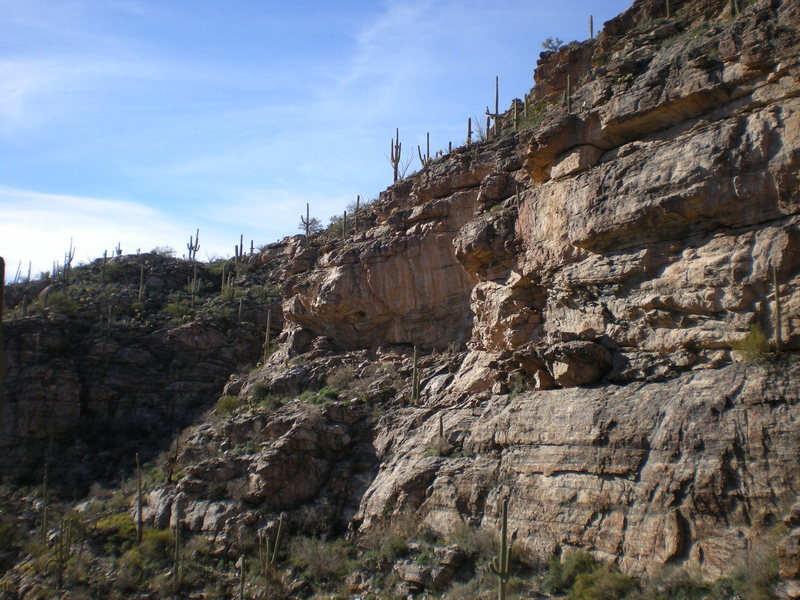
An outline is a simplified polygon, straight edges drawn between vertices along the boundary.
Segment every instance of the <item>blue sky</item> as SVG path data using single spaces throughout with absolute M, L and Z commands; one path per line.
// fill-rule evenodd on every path
M 493 100 L 495 75 L 500 76 L 500 103 L 504 107 L 531 88 L 533 71 L 544 38 L 586 39 L 590 13 L 597 27 L 629 6 L 632 0 L 578 0 L 561 2 L 490 0 L 283 0 L 0 0 L 0 254 L 6 258 L 7 277 L 32 260 L 34 273 L 51 268 L 74 240 L 77 262 L 85 262 L 120 243 L 125 253 L 171 245 L 181 256 L 190 235 L 200 227 L 200 259 L 231 255 L 241 233 L 259 246 L 295 233 L 306 202 L 324 223 L 360 195 L 371 199 L 392 182 L 387 155 L 395 127 L 399 127 L 405 158 L 430 134 L 433 150 L 464 140 L 467 117 L 478 117 Z M 420 168 L 416 157 L 408 171 Z

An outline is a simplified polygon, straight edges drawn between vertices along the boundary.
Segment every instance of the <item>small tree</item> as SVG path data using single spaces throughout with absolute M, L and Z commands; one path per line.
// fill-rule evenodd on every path
M 563 41 L 558 38 L 549 37 L 542 43 L 542 47 L 547 51 L 557 52 L 563 45 Z
M 324 228 L 320 220 L 315 217 L 311 217 L 307 225 L 305 221 L 302 221 L 299 225 L 299 229 L 307 235 L 312 234 L 317 234 L 322 232 Z
M 308 202 L 305 218 L 301 214 L 301 220 L 299 225 L 299 229 L 304 232 L 307 237 L 310 234 L 315 234 L 320 233 L 323 229 L 322 223 L 316 217 L 310 217 L 310 210 Z

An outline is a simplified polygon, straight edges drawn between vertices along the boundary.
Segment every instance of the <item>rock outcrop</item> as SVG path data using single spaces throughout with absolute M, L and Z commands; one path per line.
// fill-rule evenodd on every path
M 283 286 L 280 345 L 264 364 L 229 379 L 223 393 L 235 395 L 251 410 L 192 429 L 178 456 L 183 478 L 149 493 L 147 520 L 214 536 L 221 552 L 234 556 L 247 531 L 274 529 L 282 512 L 293 532 L 361 535 L 411 513 L 443 536 L 463 525 L 495 526 L 500 497 L 510 494 L 509 525 L 515 542 L 538 560 L 580 546 L 632 573 L 652 572 L 665 565 L 689 565 L 706 578 L 719 577 L 785 518 L 788 532 L 777 548 L 788 597 L 796 597 L 800 424 L 800 73 L 800 0 L 757 0 L 731 16 L 727 0 L 675 1 L 668 19 L 659 0 L 638 0 L 595 39 L 542 54 L 528 100 L 529 122 L 513 126 L 513 112 L 504 115 L 492 139 L 456 149 L 388 188 L 346 231 L 289 238 L 252 258 L 252 270 Z M 33 370 L 23 325 L 10 348 L 10 378 L 31 411 L 16 398 L 4 440 L 35 439 L 26 448 L 44 451 L 49 414 L 70 425 L 60 433 L 124 423 L 152 424 L 189 407 L 207 406 L 235 364 L 259 359 L 259 338 L 198 320 L 123 342 L 91 335 L 70 363 L 55 357 Z M 72 349 L 87 333 L 55 319 L 42 342 Z M 413 589 L 438 586 L 438 570 L 401 563 L 397 570 Z M 559 101 L 569 74 L 573 92 L 567 103 Z M 267 301 L 253 309 L 262 324 Z

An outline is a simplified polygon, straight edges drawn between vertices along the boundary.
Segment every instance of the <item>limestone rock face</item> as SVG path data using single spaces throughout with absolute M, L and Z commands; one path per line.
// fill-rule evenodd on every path
M 720 575 L 767 529 L 779 510 L 771 498 L 792 499 L 800 479 L 796 443 L 799 438 L 800 367 L 781 369 L 735 365 L 716 370 L 703 370 L 660 383 L 535 392 L 514 397 L 494 396 L 478 406 L 471 399 L 442 410 L 444 430 L 456 447 L 451 455 L 433 456 L 424 452 L 437 434 L 435 419 L 420 420 L 420 409 L 409 409 L 395 421 L 379 425 L 375 445 L 382 467 L 362 501 L 359 517 L 366 525 L 412 511 L 443 535 L 465 522 L 496 529 L 500 499 L 509 492 L 509 534 L 536 555 L 545 557 L 560 549 L 582 546 L 606 558 L 618 558 L 623 569 L 638 572 L 671 562 L 688 561 L 709 578 Z M 785 544 L 784 555 L 793 556 L 796 539 Z M 794 568 L 785 560 L 787 572 Z
M 493 525 L 498 497 L 513 489 L 517 538 L 541 556 L 572 546 L 587 547 L 635 572 L 670 563 L 689 563 L 710 577 L 722 573 L 772 519 L 783 517 L 773 498 L 785 503 L 797 488 L 797 367 L 783 361 L 770 370 L 742 364 L 734 348 L 758 330 L 772 346 L 779 330 L 783 349 L 800 349 L 800 62 L 800 1 L 759 0 L 733 19 L 727 1 L 673 2 L 674 17 L 663 20 L 663 1 L 639 0 L 594 40 L 542 54 L 532 93 L 542 124 L 455 151 L 389 188 L 372 208 L 372 223 L 321 254 L 309 271 L 296 275 L 283 306 L 292 330 L 288 354 L 312 351 L 321 335 L 334 348 L 376 347 L 398 343 L 439 349 L 468 342 L 457 373 L 438 373 L 423 381 L 421 398 L 429 411 L 439 407 L 463 457 L 430 455 L 433 426 L 418 409 L 400 410 L 376 428 L 375 447 L 382 467 L 362 501 L 358 519 L 364 528 L 405 511 L 416 511 L 445 532 L 463 521 Z M 569 74 L 572 88 L 570 111 L 559 101 Z M 778 297 L 770 280 L 775 267 Z
M 10 376 L 27 401 L 5 404 L 0 460 L 25 470 L 27 457 L 46 452 L 53 414 L 60 436 L 122 423 L 148 426 L 208 399 L 214 388 L 256 404 L 257 389 L 285 402 L 281 408 L 250 412 L 198 426 L 180 450 L 185 477 L 149 495 L 147 519 L 158 527 L 176 523 L 210 534 L 228 551 L 255 529 L 274 529 L 282 511 L 295 532 L 364 533 L 409 513 L 444 535 L 466 524 L 496 529 L 500 499 L 510 494 L 509 525 L 515 542 L 541 559 L 580 546 L 634 574 L 685 564 L 709 579 L 721 575 L 745 555 L 784 516 L 789 530 L 777 548 L 788 597 L 797 597 L 800 422 L 800 150 L 800 0 L 757 0 L 735 17 L 727 0 L 674 0 L 667 20 L 663 0 L 638 0 L 595 39 L 542 54 L 529 100 L 533 114 L 516 132 L 511 111 L 499 118 L 501 134 L 453 151 L 391 186 L 339 231 L 293 237 L 262 249 L 252 267 L 278 273 L 282 289 L 279 349 L 248 373 L 226 376 L 244 355 L 251 366 L 261 357 L 259 339 L 199 321 L 129 339 L 94 336 L 54 316 L 38 347 L 55 358 L 32 362 L 33 332 L 21 328 L 11 334 Z M 401 562 L 396 571 L 410 592 L 444 585 L 452 572 Z M 336 401 L 315 396 L 326 385 L 349 391 Z M 352 370 L 346 382 L 330 383 L 339 367 Z M 570 77 L 570 105 L 559 100 Z M 412 373 L 418 374 L 419 396 L 412 395 Z M 784 358 L 773 356 L 779 332 Z
M 58 328 L 35 321 L 22 321 L 7 328 L 7 351 L 11 350 L 6 380 L 7 390 L 16 390 L 3 405 L 0 470 L 6 478 L 28 480 L 39 477 L 41 461 L 49 455 L 51 474 L 71 488 L 81 490 L 96 480 L 116 477 L 137 450 L 148 458 L 194 415 L 208 406 L 219 393 L 221 387 L 242 356 L 258 354 L 258 340 L 247 331 L 223 330 L 209 323 L 195 322 L 160 331 L 116 329 L 112 332 L 93 323 L 72 320 L 62 322 Z M 87 454 L 96 458 L 92 461 L 83 460 Z

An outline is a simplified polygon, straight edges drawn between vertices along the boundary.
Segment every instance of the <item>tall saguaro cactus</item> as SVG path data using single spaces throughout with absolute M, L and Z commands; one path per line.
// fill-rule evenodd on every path
M 310 207 L 308 202 L 307 207 L 305 219 L 301 214 L 301 222 L 303 226 L 305 231 L 305 235 L 308 236 L 310 231 L 311 222 L 310 213 Z
M 137 487 L 136 512 L 136 518 L 137 544 L 141 544 L 143 536 L 143 509 L 142 486 L 142 477 L 139 454 L 138 451 L 135 456 L 136 467 Z
M 390 161 L 393 167 L 393 181 L 397 182 L 399 178 L 399 169 L 401 153 L 401 144 L 399 140 L 399 128 L 396 128 L 396 139 L 389 141 L 391 142 L 390 151 Z
M 572 97 L 571 99 L 572 92 L 571 79 L 571 75 L 567 73 L 566 80 L 565 99 L 564 103 L 565 103 L 568 115 L 571 112 L 571 105 Z
M 174 545 L 173 567 L 172 580 L 173 592 L 177 592 L 179 590 L 182 583 L 182 571 L 183 567 L 181 539 L 180 534 L 180 522 L 176 522 Z
M 281 515 L 278 522 L 278 528 L 276 534 L 274 545 L 270 552 L 270 541 L 268 535 L 262 531 L 258 533 L 258 552 L 259 564 L 263 575 L 265 576 L 272 571 L 277 564 L 277 559 L 280 547 L 283 524 L 283 515 Z
M 194 238 L 190 235 L 190 239 L 187 245 L 188 253 L 188 257 L 189 261 L 196 260 L 196 255 L 199 248 L 199 227 L 196 231 L 196 234 Z
M 419 399 L 420 391 L 420 384 L 418 364 L 418 350 L 416 346 L 414 346 L 413 353 L 412 380 L 412 392 L 411 396 L 412 404 L 416 405 Z
M 777 269 L 775 265 L 772 265 L 771 270 L 775 304 L 774 317 L 775 352 L 776 356 L 781 354 L 782 325 L 781 320 L 781 307 L 777 277 Z
M 496 76 L 495 81 L 495 102 L 494 113 L 490 112 L 488 106 L 486 107 L 487 123 L 486 137 L 489 138 L 489 118 L 494 119 L 494 130 L 495 136 L 500 135 L 500 118 L 501 116 L 499 112 L 499 76 Z
M 424 156 L 421 152 L 420 146 L 418 146 L 418 154 L 421 164 L 423 168 L 427 166 L 431 161 L 430 150 L 430 134 L 428 131 L 426 134 L 426 152 Z
M 501 536 L 501 544 L 499 557 L 494 557 L 490 565 L 490 571 L 498 577 L 498 600 L 506 600 L 506 588 L 510 575 L 510 548 L 508 544 L 507 533 L 507 516 L 508 498 L 503 498 L 502 511 Z
M 65 518 L 60 524 L 57 537 L 55 541 L 54 554 L 53 562 L 56 570 L 57 585 L 57 589 L 62 589 L 63 585 L 63 579 L 67 564 L 71 555 L 72 537 L 72 522 L 69 518 Z

